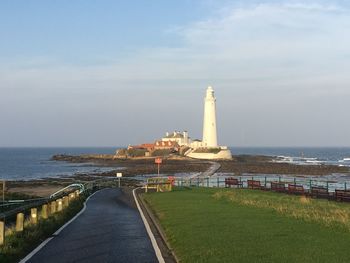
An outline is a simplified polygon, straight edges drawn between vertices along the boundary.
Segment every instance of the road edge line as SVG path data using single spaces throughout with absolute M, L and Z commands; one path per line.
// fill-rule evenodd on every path
M 45 240 L 41 243 L 24 258 L 23 259 L 18 262 L 20 263 L 24 263 L 28 261 L 30 259 L 38 252 L 57 235 L 65 228 L 71 223 L 79 217 L 86 209 L 86 204 L 89 199 L 98 192 L 102 190 L 102 189 L 95 192 L 86 199 L 84 203 L 83 209 L 77 214 L 67 222 L 60 228 L 54 233 L 51 235 L 54 235 L 50 237 Z
M 157 258 L 159 263 L 165 263 L 165 261 L 163 257 L 160 249 L 157 243 L 153 233 L 151 230 L 150 226 L 140 206 L 136 196 L 136 190 L 139 189 L 140 189 L 140 187 L 138 188 L 133 189 L 133 194 L 135 202 L 141 216 L 141 218 L 145 226 L 147 232 L 149 236 L 153 247 Z

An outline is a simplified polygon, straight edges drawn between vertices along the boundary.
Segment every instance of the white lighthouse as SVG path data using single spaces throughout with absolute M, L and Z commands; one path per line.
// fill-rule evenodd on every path
M 226 146 L 219 146 L 217 140 L 216 112 L 216 100 L 213 88 L 209 86 L 206 91 L 206 95 L 204 101 L 204 109 L 203 132 L 203 141 L 195 140 L 190 144 L 191 149 L 186 152 L 186 156 L 193 158 L 200 159 L 232 159 L 232 155 L 230 149 Z
M 204 111 L 203 132 L 203 146 L 208 147 L 218 147 L 217 138 L 216 115 L 216 99 L 214 95 L 214 91 L 212 87 L 210 86 L 206 89 L 206 94 L 204 102 Z

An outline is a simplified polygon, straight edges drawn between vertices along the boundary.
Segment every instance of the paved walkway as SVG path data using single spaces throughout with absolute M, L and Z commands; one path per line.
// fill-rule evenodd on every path
M 158 262 L 141 218 L 137 209 L 132 206 L 125 200 L 129 200 L 120 189 L 105 189 L 98 192 L 88 200 L 86 210 L 74 221 L 62 231 L 59 235 L 54 238 L 27 262 L 33 263 L 42 262 L 59 263 L 80 262 L 97 262 L 101 263 L 108 262 Z
M 209 162 L 211 165 L 207 170 L 201 173 L 198 177 L 206 178 L 206 177 L 214 175 L 221 167 L 221 164 L 220 163 L 211 161 L 212 162 Z

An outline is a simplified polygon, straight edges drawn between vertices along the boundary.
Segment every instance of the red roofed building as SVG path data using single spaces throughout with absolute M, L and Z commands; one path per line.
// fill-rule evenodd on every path
M 179 144 L 175 141 L 165 141 L 159 140 L 154 143 L 154 149 L 177 149 L 179 148 Z
M 138 145 L 135 145 L 131 146 L 133 145 L 128 146 L 128 149 L 144 149 L 150 151 L 154 150 L 155 146 L 154 148 L 155 145 L 151 143 L 146 143 Z

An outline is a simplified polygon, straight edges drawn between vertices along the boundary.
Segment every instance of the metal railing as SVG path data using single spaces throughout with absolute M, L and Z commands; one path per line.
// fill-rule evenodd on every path
M 39 206 L 43 204 L 57 199 L 68 193 L 72 192 L 78 189 L 80 193 L 82 193 L 84 188 L 80 187 L 75 184 L 73 184 L 63 188 L 52 195 L 48 197 L 30 199 L 18 200 L 8 200 L 3 202 L 0 206 L 0 218 L 5 218 L 10 216 L 22 210 L 24 211 L 30 207 L 37 206 Z
M 341 181 L 343 182 L 326 180 L 316 179 L 311 179 L 298 177 L 280 176 L 225 176 L 219 177 L 208 177 L 186 178 L 181 178 L 177 177 L 175 180 L 175 186 L 204 187 L 217 187 L 215 188 L 225 187 L 225 178 L 234 178 L 238 179 L 241 184 L 243 188 L 248 188 L 248 180 L 252 180 L 259 181 L 261 185 L 268 189 L 271 188 L 271 182 L 278 182 L 287 184 L 302 185 L 306 191 L 310 191 L 312 187 L 322 187 L 326 188 L 328 192 L 333 193 L 337 190 L 350 190 L 350 181 Z
M 10 200 L 3 202 L 0 206 L 0 245 L 3 245 L 5 240 L 5 233 L 7 229 L 15 226 L 15 231 L 18 232 L 23 231 L 24 221 L 28 220 L 32 223 L 36 223 L 39 217 L 38 208 L 40 209 L 42 219 L 46 219 L 51 215 L 61 211 L 65 208 L 69 206 L 70 201 L 73 200 L 79 196 L 88 196 L 95 191 L 102 188 L 111 187 L 116 187 L 119 185 L 119 181 L 114 178 L 102 178 L 97 180 L 92 181 L 75 183 L 65 187 L 54 193 L 48 197 L 23 200 Z

